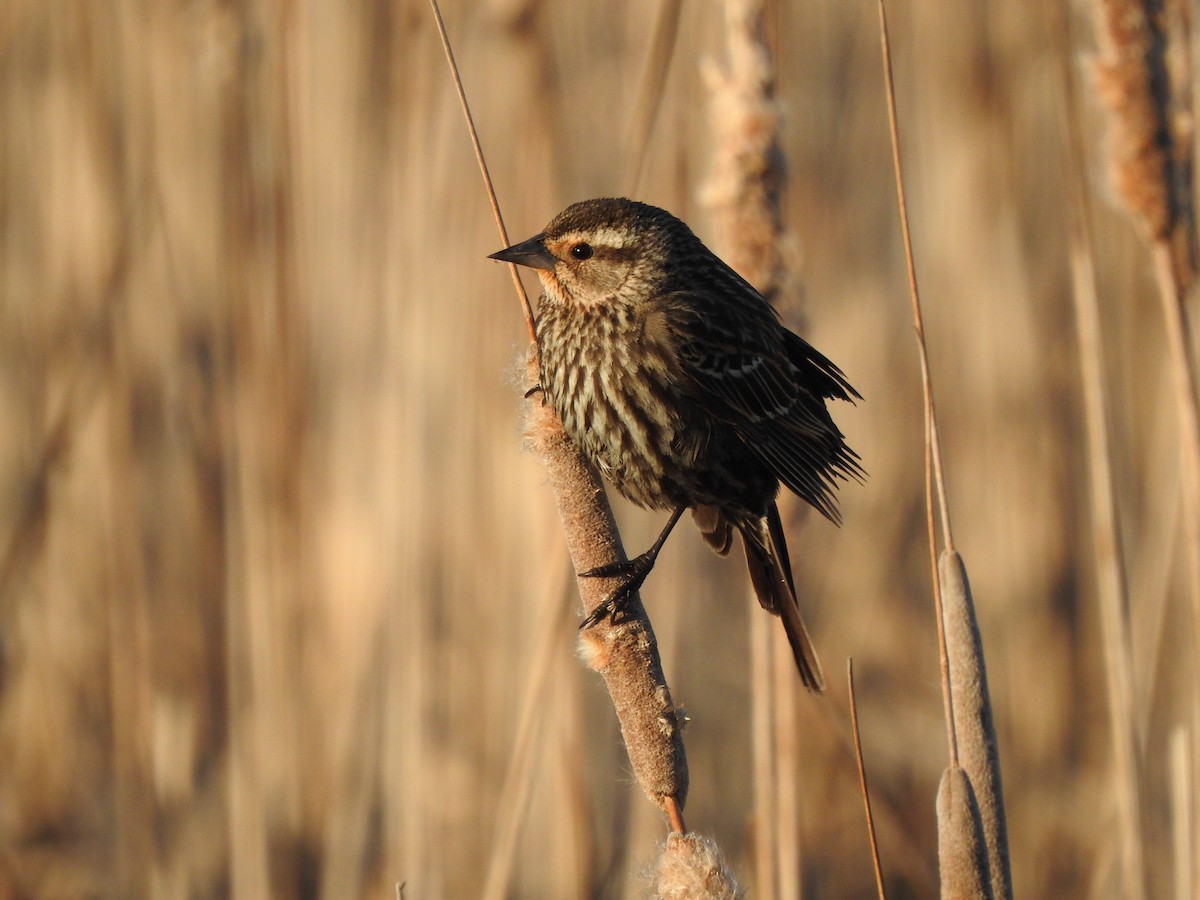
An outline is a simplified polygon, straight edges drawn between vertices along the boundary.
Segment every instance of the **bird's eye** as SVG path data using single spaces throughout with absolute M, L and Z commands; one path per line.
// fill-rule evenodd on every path
M 581 242 L 572 247 L 570 252 L 573 258 L 580 260 L 586 260 L 592 257 L 594 252 L 591 245 L 585 242 Z

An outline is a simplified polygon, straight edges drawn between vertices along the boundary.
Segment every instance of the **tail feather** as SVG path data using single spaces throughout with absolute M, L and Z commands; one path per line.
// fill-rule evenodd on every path
M 699 505 L 692 508 L 692 514 L 695 522 L 708 546 L 716 553 L 721 556 L 725 556 L 729 553 L 733 541 L 732 526 L 718 507 L 709 505 Z
M 815 648 L 801 617 L 781 521 L 776 504 L 771 502 L 766 518 L 739 523 L 749 572 L 760 604 L 767 610 L 780 617 L 789 641 L 802 682 L 812 691 L 819 692 L 825 688 L 821 666 Z

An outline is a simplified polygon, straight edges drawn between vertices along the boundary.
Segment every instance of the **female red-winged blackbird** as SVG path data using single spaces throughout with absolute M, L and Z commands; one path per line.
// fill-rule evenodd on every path
M 684 223 L 662 209 L 624 199 L 594 199 L 568 206 L 538 236 L 491 255 L 496 259 L 535 268 L 543 286 L 536 328 L 541 360 L 540 387 L 562 421 L 566 433 L 621 494 L 643 508 L 674 510 L 654 546 L 631 562 L 580 573 L 595 576 L 625 575 L 627 580 L 584 622 L 585 626 L 617 613 L 647 577 L 661 548 L 683 511 L 690 508 L 708 544 L 720 555 L 728 554 L 735 526 L 741 534 L 750 574 L 761 605 L 782 619 L 803 683 L 814 691 L 823 688 L 820 664 L 799 612 L 784 534 L 775 500 L 781 482 L 834 522 L 840 521 L 832 490 L 840 479 L 863 477 L 858 457 L 846 444 L 826 409 L 825 400 L 861 398 L 836 365 L 782 325 L 773 307 L 748 283 L 706 248 Z

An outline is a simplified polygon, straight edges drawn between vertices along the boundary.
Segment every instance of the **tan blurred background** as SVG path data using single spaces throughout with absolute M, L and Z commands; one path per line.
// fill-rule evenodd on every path
M 418 1 L 9 0 L 0 7 L 0 813 L 0 897 L 391 897 L 400 881 L 409 900 L 480 895 L 490 870 L 511 897 L 639 896 L 663 823 L 635 787 L 601 681 L 574 660 L 577 603 L 550 493 L 521 436 L 523 326 L 506 270 L 484 258 L 499 246 L 427 6 Z M 1080 390 L 1067 258 L 1068 176 L 1054 4 L 893 2 L 892 27 L 914 238 L 941 414 L 955 534 L 973 580 L 995 701 L 1016 892 L 1021 897 L 1116 896 L 1119 884 L 1108 720 L 1090 538 Z M 783 896 L 864 897 L 873 885 L 845 711 L 845 657 L 854 656 L 865 749 L 890 896 L 927 897 L 936 893 L 935 788 L 946 758 L 925 534 L 919 377 L 897 228 L 874 4 L 813 0 L 778 5 L 772 21 L 789 177 L 785 213 L 804 290 L 788 300 L 787 319 L 841 366 L 867 400 L 834 412 L 872 477 L 843 489 L 843 529 L 785 505 L 801 594 L 831 680 L 826 699 L 794 698 L 797 873 Z M 627 147 L 656 5 L 495 0 L 444 9 L 513 240 L 530 236 L 569 201 L 633 190 Z M 1122 520 L 1128 547 L 1137 696 L 1145 733 L 1147 854 L 1154 896 L 1171 895 L 1168 735 L 1188 723 L 1193 647 L 1179 560 L 1176 445 L 1160 313 L 1137 235 L 1107 200 L 1093 100 L 1086 103 Z M 755 839 L 768 824 L 752 801 L 750 624 L 758 612 L 741 565 L 711 556 L 688 526 L 673 539 L 645 591 L 674 695 L 690 714 L 688 825 L 716 839 L 753 892 Z M 702 197 L 712 158 L 701 60 L 723 57 L 721 8 L 709 1 L 686 3 L 639 194 L 715 236 Z M 620 507 L 626 543 L 642 550 L 662 518 Z M 1089 20 L 1077 15 L 1073 65 L 1091 50 Z

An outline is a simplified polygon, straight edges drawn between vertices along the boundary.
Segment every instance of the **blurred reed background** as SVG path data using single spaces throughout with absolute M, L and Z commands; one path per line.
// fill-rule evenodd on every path
M 0 781 L 0 897 L 389 897 L 401 881 L 410 900 L 474 895 L 635 897 L 664 824 L 634 786 L 602 684 L 574 660 L 577 601 L 545 476 L 522 447 L 519 363 L 527 339 L 505 270 L 483 258 L 499 247 L 427 7 L 422 1 L 10 0 L 0 8 Z M 1082 67 L 1094 44 L 1087 10 L 1070 7 L 1077 41 L 1063 50 L 1056 5 L 893 2 L 891 19 L 914 235 L 959 548 L 968 560 L 984 637 L 999 734 L 1016 894 L 1028 897 L 1117 896 L 1120 883 L 1110 730 L 1091 544 L 1081 396 L 1068 264 L 1069 184 L 1060 58 Z M 790 174 L 784 208 L 803 289 L 787 299 L 785 317 L 843 368 L 867 401 L 835 413 L 872 477 L 844 490 L 841 530 L 786 502 L 797 582 L 832 684 L 824 700 L 799 695 L 779 741 L 794 747 L 799 871 L 780 896 L 865 897 L 873 884 L 845 712 L 844 659 L 852 654 L 884 868 L 892 898 L 936 894 L 935 790 L 946 759 L 924 520 L 921 395 L 894 201 L 874 4 L 818 0 L 776 5 L 772 28 Z M 1120 514 L 1127 552 L 1149 894 L 1171 896 L 1177 823 L 1192 816 L 1194 643 L 1179 536 L 1179 449 L 1160 310 L 1145 249 L 1105 188 L 1097 103 L 1085 80 L 1085 131 Z M 632 191 L 632 121 L 657 5 L 494 0 L 444 9 L 513 240 L 530 236 L 570 200 Z M 750 628 L 756 609 L 741 565 L 713 557 L 687 528 L 670 545 L 645 591 L 674 695 L 691 716 L 689 826 L 716 838 L 751 891 L 755 838 L 769 827 L 752 805 Z M 668 208 L 714 238 L 702 197 L 713 154 L 699 63 L 723 53 L 719 5 L 685 3 L 638 197 Z M 641 550 L 663 521 L 622 506 L 626 545 Z

